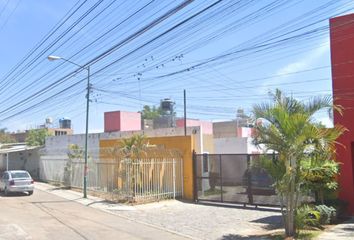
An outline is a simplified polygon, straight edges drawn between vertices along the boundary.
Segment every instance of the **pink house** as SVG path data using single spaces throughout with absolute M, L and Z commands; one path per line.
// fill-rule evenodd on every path
M 255 129 L 254 128 L 244 127 L 239 127 L 237 128 L 236 129 L 236 136 L 239 137 L 253 137 L 255 133 Z
M 136 131 L 141 130 L 141 115 L 140 113 L 132 112 L 115 111 L 111 112 L 105 112 L 104 115 L 104 132 L 125 131 Z
M 187 127 L 192 127 L 201 126 L 202 128 L 203 134 L 213 134 L 213 126 L 212 122 L 203 121 L 194 119 L 187 119 Z M 184 119 L 180 119 L 176 120 L 176 126 L 179 127 L 184 127 Z

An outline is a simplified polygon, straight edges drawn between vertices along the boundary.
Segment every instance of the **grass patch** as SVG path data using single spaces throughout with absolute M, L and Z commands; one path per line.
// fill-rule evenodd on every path
M 314 239 L 318 237 L 322 232 L 321 230 L 300 230 L 300 232 L 296 235 L 295 239 L 308 240 Z M 263 236 L 272 240 L 281 240 L 288 239 L 290 240 L 292 238 L 286 238 L 284 232 L 276 232 L 266 236 L 268 235 L 265 235 Z
M 223 193 L 223 194 L 227 192 L 223 190 L 224 191 L 222 191 L 219 189 L 213 188 L 215 189 L 209 189 L 205 191 L 204 192 L 204 196 L 217 195 L 221 195 L 219 194 Z
M 283 229 L 275 229 L 277 230 L 272 230 L 264 234 L 249 235 L 243 236 L 245 235 L 238 235 L 230 234 L 222 237 L 223 240 L 244 239 L 242 240 L 251 239 L 272 240 L 294 240 L 292 239 L 299 240 L 312 240 L 317 238 L 322 231 L 320 230 L 315 229 L 307 230 L 301 230 L 295 238 L 285 237 L 285 234 Z

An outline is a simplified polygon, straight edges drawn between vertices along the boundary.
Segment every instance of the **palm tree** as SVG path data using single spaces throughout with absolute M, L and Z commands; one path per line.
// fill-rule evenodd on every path
M 129 138 L 126 138 L 122 140 L 121 145 L 122 150 L 124 154 L 127 158 L 134 159 L 140 159 L 145 152 L 147 147 L 146 137 L 144 135 L 140 135 L 136 134 L 137 135 L 133 135 Z
M 273 96 L 274 102 L 255 105 L 253 109 L 254 118 L 258 120 L 261 119 L 262 124 L 255 124 L 256 132 L 254 142 L 257 145 L 263 145 L 266 149 L 278 152 L 278 162 L 269 164 L 264 168 L 273 169 L 270 174 L 274 173 L 275 187 L 280 198 L 281 202 L 286 234 L 288 236 L 294 236 L 296 232 L 296 228 L 294 219 L 296 209 L 299 204 L 299 200 L 303 179 L 301 174 L 301 161 L 306 161 L 310 153 L 325 151 L 330 152 L 333 156 L 335 140 L 343 133 L 344 128 L 340 126 L 336 126 L 330 129 L 325 128 L 314 121 L 314 114 L 323 109 L 333 109 L 332 101 L 330 97 L 317 97 L 306 103 L 298 101 L 292 97 L 284 96 L 278 88 Z M 335 110 L 342 110 L 335 106 Z
M 136 134 L 137 135 L 133 135 L 129 138 L 123 139 L 120 146 L 125 159 L 135 166 L 134 168 L 130 168 L 130 171 L 136 171 L 136 174 L 130 172 L 131 179 L 132 185 L 130 186 L 135 186 L 135 188 L 130 190 L 132 191 L 134 196 L 135 196 L 137 188 L 141 187 L 141 182 L 143 177 L 141 172 L 142 166 L 142 164 L 141 159 L 145 157 L 146 157 L 148 145 L 146 138 L 144 135 L 140 135 Z

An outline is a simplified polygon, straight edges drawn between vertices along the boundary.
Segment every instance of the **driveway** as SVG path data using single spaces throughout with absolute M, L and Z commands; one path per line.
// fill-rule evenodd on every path
M 239 239 L 248 236 L 261 235 L 272 229 L 279 228 L 281 223 L 281 215 L 279 211 L 270 209 L 256 209 L 253 207 L 247 209 L 243 207 L 238 208 L 222 207 L 210 205 L 194 204 L 171 200 L 162 202 L 136 206 L 130 211 L 123 211 L 118 209 L 109 211 L 132 220 L 151 224 L 175 232 L 190 236 L 196 239 L 205 239 L 209 240 L 222 239 Z
M 278 209 L 254 208 L 255 207 L 246 208 L 242 207 L 236 208 L 212 206 L 207 205 L 187 203 L 175 200 L 164 201 L 157 203 L 145 204 L 143 205 L 129 206 L 121 204 L 114 204 L 105 202 L 98 198 L 93 197 L 83 200 L 80 193 L 68 190 L 61 190 L 47 184 L 37 183 L 37 187 L 70 200 L 77 201 L 85 205 L 102 210 L 134 222 L 153 227 L 185 236 L 195 239 L 204 239 L 211 240 L 222 239 L 226 240 L 231 239 L 237 239 L 248 236 L 261 235 L 275 228 L 279 228 L 281 221 L 281 215 Z

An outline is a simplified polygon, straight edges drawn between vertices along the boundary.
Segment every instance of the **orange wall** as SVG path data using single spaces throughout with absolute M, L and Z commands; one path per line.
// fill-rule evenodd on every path
M 148 143 L 152 145 L 158 145 L 163 146 L 167 149 L 177 149 L 181 151 L 183 156 L 183 189 L 184 187 L 183 196 L 184 199 L 193 200 L 193 168 L 192 153 L 194 145 L 194 141 L 193 141 L 191 136 L 174 136 L 170 137 L 155 137 L 147 138 Z M 112 147 L 120 143 L 120 139 L 110 139 L 108 140 L 100 140 L 100 148 L 107 148 Z

